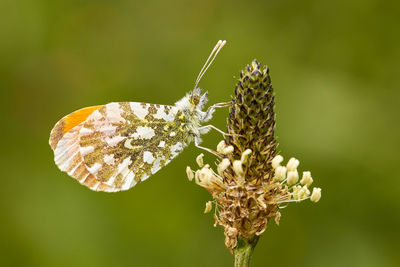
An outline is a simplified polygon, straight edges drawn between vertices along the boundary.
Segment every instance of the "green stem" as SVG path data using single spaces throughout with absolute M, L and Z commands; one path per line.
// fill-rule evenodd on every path
M 252 254 L 253 251 L 258 241 L 259 237 L 260 236 L 255 236 L 248 241 L 238 238 L 238 242 L 236 247 L 234 250 L 234 259 L 235 257 L 234 267 L 249 267 L 250 265 L 250 261 Z

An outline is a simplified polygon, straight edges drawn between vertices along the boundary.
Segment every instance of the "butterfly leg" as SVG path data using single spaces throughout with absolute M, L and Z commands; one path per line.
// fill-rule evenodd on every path
M 224 136 L 240 136 L 242 135 L 234 134 L 230 134 L 223 131 L 212 125 L 205 125 L 207 126 L 203 126 L 199 128 L 199 130 L 201 134 L 205 134 L 205 133 L 209 132 L 209 130 L 213 129 L 217 131 L 223 135 Z
M 217 157 L 222 159 L 222 158 L 221 154 L 220 154 L 213 150 L 205 147 L 203 147 L 199 145 L 197 145 L 195 144 L 196 147 L 200 149 L 204 150 L 216 156 L 217 156 Z
M 233 104 L 230 102 L 220 102 L 222 103 L 217 103 L 209 107 L 209 108 L 213 107 L 211 108 L 222 108 L 231 106 Z
M 221 154 L 220 154 L 217 152 L 213 150 L 199 145 L 201 139 L 197 138 L 195 138 L 195 146 L 200 149 L 204 150 L 218 157 L 218 158 L 222 158 Z
M 231 105 L 231 102 L 225 102 L 221 103 L 217 103 L 211 106 L 205 111 L 203 116 L 202 121 L 205 122 L 209 121 L 212 117 L 213 113 L 214 113 L 216 108 L 220 108 L 227 107 Z

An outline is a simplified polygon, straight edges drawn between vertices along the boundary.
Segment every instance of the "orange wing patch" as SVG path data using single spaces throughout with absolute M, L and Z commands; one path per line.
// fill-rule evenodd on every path
M 56 146 L 63 136 L 73 128 L 78 125 L 82 122 L 86 120 L 86 118 L 96 110 L 102 107 L 102 105 L 98 106 L 96 106 L 83 108 L 72 113 L 64 117 L 56 123 L 51 132 L 50 135 L 49 143 L 52 149 L 55 150 Z

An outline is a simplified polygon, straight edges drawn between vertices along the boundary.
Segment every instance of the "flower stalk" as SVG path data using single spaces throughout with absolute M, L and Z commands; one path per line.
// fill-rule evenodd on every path
M 249 242 L 248 242 L 240 238 L 238 240 L 237 246 L 235 247 L 234 252 L 234 267 L 246 267 L 250 266 L 250 262 L 253 251 L 259 239 L 259 236 L 255 236 L 253 241 Z

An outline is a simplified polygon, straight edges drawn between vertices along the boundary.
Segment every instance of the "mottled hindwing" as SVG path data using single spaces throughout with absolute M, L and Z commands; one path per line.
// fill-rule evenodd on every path
M 91 114 L 96 110 L 103 106 L 95 106 L 93 107 L 89 107 L 78 110 L 62 118 L 54 127 L 51 132 L 49 143 L 54 152 L 54 158 L 55 162 L 59 168 L 77 180 L 82 184 L 92 189 L 95 189 L 99 191 L 115 191 L 112 187 L 106 184 L 99 182 L 87 169 L 80 154 L 79 137 L 79 132 L 82 127 L 82 124 L 87 118 Z
M 168 163 L 184 149 L 188 135 L 188 131 L 185 126 L 187 119 L 179 108 L 172 106 L 131 102 L 109 103 L 94 111 L 81 125 L 79 132 L 79 151 L 86 168 L 100 183 L 108 186 L 114 189 L 104 191 L 115 191 L 126 190 L 146 179 Z M 90 188 L 95 190 L 99 188 Z

